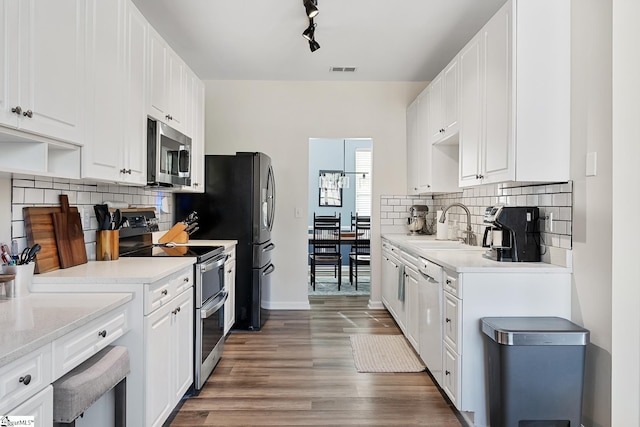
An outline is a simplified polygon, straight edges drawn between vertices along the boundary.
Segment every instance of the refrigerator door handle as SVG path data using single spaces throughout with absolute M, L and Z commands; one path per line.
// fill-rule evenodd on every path
M 266 276 L 272 273 L 275 269 L 275 268 L 274 264 L 270 264 L 261 275 Z
M 263 253 L 270 251 L 275 249 L 275 244 L 273 243 L 269 243 L 269 244 L 265 246 L 262 250 Z
M 275 179 L 272 165 L 269 165 L 268 175 L 267 182 L 267 221 L 268 227 L 271 232 L 274 224 L 275 212 L 275 206 L 276 192 Z

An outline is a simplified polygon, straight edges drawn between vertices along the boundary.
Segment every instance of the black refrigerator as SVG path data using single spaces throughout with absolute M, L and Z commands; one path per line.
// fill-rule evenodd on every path
M 271 254 L 275 246 L 271 239 L 275 208 L 275 180 L 270 157 L 264 153 L 248 152 L 239 152 L 234 155 L 205 155 L 205 190 L 203 194 L 176 194 L 175 218 L 178 220 L 197 210 L 199 229 L 189 237 L 193 239 L 237 240 L 236 252 L 235 307 L 236 322 L 234 329 L 260 330 L 269 315 L 263 303 L 263 295 L 268 294 L 271 274 L 275 268 L 271 260 Z

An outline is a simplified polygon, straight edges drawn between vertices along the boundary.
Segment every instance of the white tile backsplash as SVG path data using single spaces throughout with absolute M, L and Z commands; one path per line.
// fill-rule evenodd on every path
M 534 185 L 529 185 L 513 183 L 505 184 L 492 184 L 464 189 L 462 193 L 453 193 L 430 196 L 403 196 L 385 195 L 380 198 L 381 225 L 388 226 L 392 225 L 396 226 L 405 225 L 409 206 L 415 204 L 426 204 L 430 210 L 428 218 L 435 217 L 435 212 L 454 202 L 461 203 L 468 207 L 471 213 L 472 228 L 480 243 L 484 230 L 483 217 L 486 208 L 498 204 L 517 206 L 537 206 L 540 210 L 540 221 L 539 226 L 543 243 L 548 246 L 566 249 L 572 249 L 572 199 L 573 182 L 561 183 Z M 447 220 L 452 221 L 457 221 L 461 224 L 466 224 L 466 215 L 461 208 L 452 208 L 447 214 Z M 554 222 L 552 232 L 545 231 L 545 216 L 552 212 Z M 400 218 L 389 216 L 391 212 L 400 213 Z
M 88 259 L 95 260 L 95 240 L 97 225 L 93 205 L 111 201 L 127 202 L 130 206 L 156 208 L 156 214 L 159 218 L 159 227 L 161 231 L 168 230 L 172 225 L 173 199 L 170 193 L 138 187 L 79 181 L 72 181 L 65 179 L 32 176 L 16 174 L 12 180 L 12 222 L 11 226 L 12 234 L 12 239 L 17 239 L 20 249 L 26 247 L 27 243 L 23 214 L 23 208 L 29 206 L 59 206 L 59 194 L 67 194 L 71 206 L 76 206 L 81 214 Z M 155 204 L 160 203 L 162 196 L 166 196 L 170 212 L 159 214 L 160 207 Z M 83 211 L 90 215 L 88 224 L 82 217 Z

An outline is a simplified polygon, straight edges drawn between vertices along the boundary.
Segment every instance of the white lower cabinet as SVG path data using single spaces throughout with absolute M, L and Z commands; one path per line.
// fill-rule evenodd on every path
M 20 405 L 29 399 L 49 384 L 53 382 L 52 365 L 51 345 L 49 344 L 0 368 L 0 415 L 10 414 L 9 410 L 13 407 Z
M 419 289 L 418 287 L 419 275 L 416 265 L 407 263 L 405 266 L 405 298 L 404 302 L 405 312 L 405 334 L 408 340 L 416 351 L 419 352 Z
M 404 319 L 400 318 L 398 310 L 401 305 L 398 298 L 399 294 L 399 288 L 402 278 L 400 272 L 401 261 L 400 260 L 400 252 L 398 248 L 388 243 L 383 242 L 382 263 L 382 299 L 384 304 L 402 329 L 404 330 Z
M 460 370 L 459 363 L 460 359 L 458 355 L 446 342 L 443 348 L 443 367 L 444 373 L 442 382 L 440 385 L 447 395 L 453 404 L 457 406 L 459 403 L 459 388 L 460 390 L 459 382 L 460 376 L 459 374 Z
M 235 279 L 236 265 L 235 246 L 225 252 L 229 257 L 225 263 L 224 281 L 226 289 L 228 293 L 228 297 L 225 303 L 224 312 L 225 321 L 224 332 L 225 336 L 226 336 L 235 323 Z
M 161 426 L 193 381 L 193 291 L 190 287 L 175 298 L 145 317 L 144 323 L 145 377 L 145 398 L 147 426 Z
M 34 417 L 34 427 L 49 427 L 53 425 L 53 385 L 48 385 L 47 387 L 17 407 L 3 414 L 9 416 L 29 416 Z
M 441 334 L 421 333 L 420 327 L 426 316 L 422 309 L 430 305 L 425 299 L 428 295 L 420 293 L 420 281 L 413 281 L 418 273 L 416 254 L 398 242 L 384 238 L 382 242 L 382 301 L 396 321 L 407 339 L 421 355 L 426 354 L 423 349 L 441 347 L 442 375 L 433 375 L 439 385 L 470 425 L 483 427 L 488 426 L 486 368 L 487 363 L 484 348 L 484 339 L 481 330 L 481 318 L 492 316 L 556 316 L 571 319 L 571 270 L 552 266 L 546 269 L 520 269 L 518 265 L 508 268 L 469 272 L 444 268 L 442 275 L 442 295 Z M 404 269 L 404 304 L 398 305 L 398 269 Z M 426 367 L 440 373 L 440 366 L 434 366 L 434 362 L 425 357 Z M 438 260 L 422 253 L 418 253 L 439 268 Z M 431 296 L 437 298 L 440 293 L 434 292 Z M 440 342 L 424 342 L 430 339 Z

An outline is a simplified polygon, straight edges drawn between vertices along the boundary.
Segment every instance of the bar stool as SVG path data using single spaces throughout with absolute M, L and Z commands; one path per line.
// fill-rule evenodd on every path
M 54 414 L 53 418 L 55 426 L 75 426 L 75 420 L 103 395 L 115 387 L 115 427 L 126 427 L 126 377 L 130 370 L 129 354 L 127 348 L 122 346 L 108 346 L 103 349 L 56 381 L 53 385 L 54 391 Z

